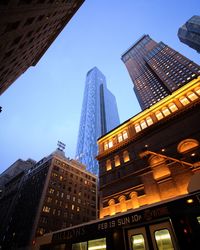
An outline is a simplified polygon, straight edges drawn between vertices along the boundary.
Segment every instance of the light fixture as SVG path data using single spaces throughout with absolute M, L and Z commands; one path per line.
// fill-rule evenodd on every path
M 192 199 L 188 199 L 187 202 L 189 204 L 193 203 L 195 201 Z

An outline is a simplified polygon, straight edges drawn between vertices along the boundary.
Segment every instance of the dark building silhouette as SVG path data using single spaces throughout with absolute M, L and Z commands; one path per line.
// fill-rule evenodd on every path
M 179 28 L 178 32 L 178 36 L 180 41 L 186 44 L 190 47 L 194 49 L 199 53 L 200 53 L 200 16 L 196 16 L 191 17 L 183 26 Z
M 23 73 L 31 66 L 35 66 L 40 59 L 55 39 L 85 0 L 73 0 L 69 1 L 53 0 L 46 1 L 42 0 L 0 0 L 0 34 L 1 38 L 0 41 L 0 95 Z
M 134 90 L 142 110 L 148 108 L 165 97 L 172 93 L 179 88 L 183 86 L 200 75 L 200 67 L 196 64 L 162 42 L 157 43 L 148 36 L 150 35 L 144 35 L 130 48 L 122 55 L 122 60 L 125 64 L 132 80 L 134 85 Z
M 200 189 L 200 131 L 198 122 L 200 119 L 200 77 L 199 77 L 175 91 L 170 95 L 133 117 L 102 137 L 98 139 L 99 153 L 97 157 L 99 164 L 99 180 L 100 202 L 100 218 L 113 215 L 122 212 L 152 204 L 177 197 L 194 191 Z M 107 146 L 110 141 L 110 147 Z M 122 137 L 125 133 L 125 138 Z
M 35 237 L 40 236 L 46 233 L 78 224 L 82 222 L 86 222 L 97 218 L 97 181 L 96 176 L 85 170 L 85 166 L 74 160 L 66 158 L 62 150 L 58 149 L 55 152 L 39 161 L 34 167 L 17 175 L 5 184 L 5 191 L 3 196 L 0 200 L 0 214 L 1 218 L 0 237 L 0 246 L 4 249 L 29 249 L 34 242 Z

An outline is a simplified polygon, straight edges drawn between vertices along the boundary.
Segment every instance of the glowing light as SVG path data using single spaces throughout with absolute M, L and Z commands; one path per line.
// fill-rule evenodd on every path
M 106 245 L 102 245 L 98 246 L 88 247 L 88 250 L 93 250 L 102 249 L 106 249 Z
M 188 203 L 190 204 L 194 202 L 194 200 L 192 199 L 188 199 L 187 202 Z

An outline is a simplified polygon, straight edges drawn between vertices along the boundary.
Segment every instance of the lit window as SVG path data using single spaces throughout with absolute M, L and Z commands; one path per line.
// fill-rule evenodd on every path
M 198 96 L 193 92 L 189 92 L 188 94 L 187 92 L 187 97 L 192 101 L 196 100 L 197 98 L 198 100 Z
M 117 154 L 114 158 L 115 163 L 115 167 L 119 166 L 120 164 L 120 159 L 118 155 Z
M 132 249 L 139 249 L 143 250 L 141 249 L 146 249 L 144 237 L 142 234 L 139 234 L 131 236 Z
M 141 128 L 139 124 L 135 124 L 135 129 L 136 133 L 140 132 L 141 130 Z
M 143 119 L 140 123 L 142 129 L 144 129 L 148 126 L 147 125 L 146 123 Z
M 105 248 L 105 250 L 107 249 L 106 242 L 106 238 L 100 238 L 102 239 L 97 239 L 88 241 L 88 250 L 95 250 L 99 249 L 104 250 Z M 81 249 L 83 249 L 82 247 Z
M 179 97 L 179 101 L 185 106 L 191 102 L 184 96 L 183 95 L 180 99 Z
M 173 103 L 170 103 L 168 106 L 172 113 L 173 112 L 174 112 L 178 110 L 177 106 Z
M 155 237 L 158 249 L 158 250 L 167 249 L 174 249 L 172 242 L 171 236 L 168 229 L 164 229 L 156 231 L 155 232 Z
M 74 210 L 74 206 L 75 207 L 73 203 L 72 205 L 72 210 Z
M 43 207 L 43 212 L 45 212 L 49 213 L 50 211 L 50 207 L 46 206 Z
M 146 121 L 149 126 L 153 124 L 153 121 L 151 117 L 150 116 L 146 118 Z
M 168 108 L 164 107 L 162 109 L 162 114 L 163 112 L 164 116 L 167 116 L 171 114 Z
M 54 193 L 54 189 L 52 188 L 50 188 L 49 191 L 50 194 L 53 194 Z
M 113 141 L 111 140 L 109 140 L 109 143 L 108 144 L 110 149 L 113 145 Z
M 124 140 L 128 138 L 128 134 L 126 130 L 124 131 L 123 132 L 123 138 Z
M 121 142 L 123 139 L 121 132 L 119 135 L 118 133 L 118 142 Z
M 108 143 L 106 141 L 104 144 L 104 150 L 107 150 L 108 148 Z
M 128 151 L 124 151 L 123 154 L 123 158 L 124 162 L 128 162 L 130 159 Z
M 163 114 L 159 111 L 158 110 L 155 114 L 158 120 L 161 120 L 163 118 Z
M 106 163 L 106 170 L 108 171 L 112 169 L 111 161 L 109 160 L 107 160 Z
M 198 87 L 193 90 L 196 92 L 199 96 L 200 94 L 200 87 Z

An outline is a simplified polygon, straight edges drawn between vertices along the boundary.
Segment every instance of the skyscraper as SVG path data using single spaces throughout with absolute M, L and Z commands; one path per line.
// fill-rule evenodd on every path
M 180 41 L 186 44 L 190 47 L 194 49 L 199 53 L 200 53 L 200 16 L 194 16 L 190 18 L 183 26 L 179 28 L 178 32 L 178 36 Z
M 151 106 L 176 90 L 189 82 L 193 79 L 197 78 L 198 75 L 200 75 L 200 67 L 196 64 L 162 42 L 157 43 L 148 36 L 150 35 L 144 35 L 131 47 L 122 55 L 122 60 L 125 64 L 132 80 L 134 85 L 134 90 L 137 97 L 140 105 L 143 110 Z
M 40 59 L 65 26 L 70 20 L 82 4 L 83 4 L 84 0 L 58 1 L 51 0 L 47 1 L 41 0 L 34 1 L 30 0 L 2 0 L 0 3 L 0 33 L 1 37 L 0 42 L 0 95 L 23 73 L 31 66 L 35 66 Z
M 118 125 L 119 125 L 119 117 L 117 107 L 116 100 L 113 94 L 107 89 L 105 76 L 102 73 L 96 66 L 87 73 L 85 85 L 84 95 L 81 114 L 79 130 L 76 153 L 76 159 L 78 160 L 87 166 L 87 170 L 97 175 L 98 173 L 98 163 L 95 158 L 97 154 L 97 138 L 103 135 Z

